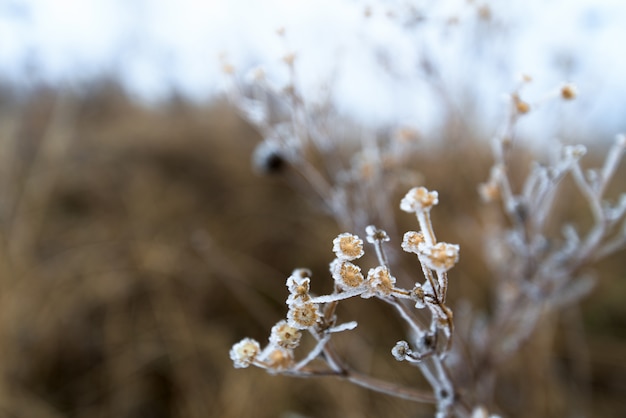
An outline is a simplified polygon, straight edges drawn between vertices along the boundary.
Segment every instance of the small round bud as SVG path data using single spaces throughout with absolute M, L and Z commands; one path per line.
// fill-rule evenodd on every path
M 260 347 L 259 343 L 255 340 L 250 338 L 245 338 L 232 346 L 229 354 L 231 359 L 234 363 L 234 368 L 245 368 L 249 366 L 252 362 L 256 358 L 260 351 Z
M 369 270 L 367 278 L 367 285 L 369 286 L 370 290 L 362 295 L 363 297 L 367 297 L 375 295 L 386 296 L 390 295 L 392 293 L 396 280 L 390 273 L 387 267 L 383 266 L 379 266 Z
M 392 348 L 391 352 L 393 356 L 397 361 L 401 361 L 405 360 L 407 356 L 408 356 L 412 353 L 408 343 L 405 341 L 398 341 L 394 347 Z
M 425 242 L 424 236 L 422 232 L 411 231 L 407 231 L 403 237 L 403 241 L 401 245 L 402 249 L 406 252 L 418 254 L 420 246 L 424 244 Z
M 289 325 L 286 320 L 281 320 L 275 325 L 271 328 L 270 343 L 271 343 L 280 347 L 288 349 L 292 349 L 296 348 L 299 344 L 301 337 L 301 333 L 295 328 Z
M 512 97 L 513 103 L 516 111 L 520 114 L 524 114 L 528 113 L 531 109 L 530 105 L 526 102 L 520 99 L 519 95 L 517 94 L 513 94 Z
M 567 84 L 563 86 L 562 86 L 560 91 L 561 95 L 562 98 L 566 100 L 572 100 L 576 98 L 577 96 L 577 90 L 575 86 L 571 84 Z
M 296 54 L 294 52 L 290 52 L 283 56 L 282 60 L 289 66 L 293 66 L 296 58 Z
M 364 255 L 363 242 L 358 236 L 348 233 L 342 233 L 333 240 L 333 251 L 339 259 L 350 261 L 359 258 Z
M 400 206 L 401 209 L 406 212 L 418 212 L 430 210 L 432 206 L 438 204 L 438 195 L 437 191 L 429 191 L 424 187 L 415 187 L 408 192 L 401 201 Z
M 459 256 L 459 245 L 441 242 L 429 247 L 423 249 L 420 254 L 420 260 L 430 269 L 438 271 L 448 271 L 458 262 Z
M 290 350 L 279 347 L 277 347 L 265 356 L 264 361 L 268 364 L 270 368 L 270 372 L 274 371 L 287 369 L 293 365 L 294 361 L 293 352 Z
M 352 263 L 344 260 L 336 259 L 331 265 L 331 273 L 333 278 L 340 288 L 347 290 L 358 288 L 364 284 L 364 278 L 360 268 Z
M 412 291 L 412 294 L 415 301 L 415 306 L 417 309 L 421 309 L 425 307 L 425 300 L 424 302 L 425 294 L 426 292 L 420 283 L 416 283 L 415 286 Z
M 318 305 L 310 302 L 296 301 L 290 305 L 287 315 L 288 323 L 291 327 L 298 329 L 306 329 L 312 327 L 317 323 L 321 316 Z
M 367 241 L 373 244 L 377 242 L 386 242 L 391 241 L 386 231 L 377 228 L 373 225 L 366 226 Z

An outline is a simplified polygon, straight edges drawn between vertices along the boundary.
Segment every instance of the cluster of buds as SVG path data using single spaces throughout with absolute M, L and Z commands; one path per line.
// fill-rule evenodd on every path
M 411 300 L 417 309 L 429 308 L 432 319 L 430 329 L 422 329 L 414 350 L 404 341 L 399 342 L 393 350 L 394 357 L 399 360 L 420 361 L 425 355 L 434 353 L 438 330 L 443 330 L 449 342 L 452 330 L 452 312 L 444 305 L 447 286 L 447 271 L 455 265 L 459 258 L 459 245 L 436 242 L 429 216 L 430 209 L 438 203 L 438 193 L 419 186 L 410 190 L 402 200 L 400 206 L 402 210 L 416 214 L 421 231 L 409 231 L 404 236 L 402 247 L 405 251 L 417 255 L 426 279 L 423 283 L 417 282 L 413 289 L 404 289 L 396 286 L 397 281 L 392 273 L 383 247 L 390 239 L 386 232 L 373 226 L 366 227 L 366 241 L 374 246 L 378 263 L 365 274 L 356 263 L 365 253 L 363 239 L 352 233 L 343 233 L 334 238 L 332 248 L 335 258 L 330 264 L 330 272 L 335 284 L 333 293 L 316 297 L 310 293 L 311 272 L 306 269 L 297 269 L 288 277 L 286 284 L 289 294 L 286 301 L 288 308 L 286 319 L 279 321 L 272 329 L 267 346 L 263 350 L 258 342 L 249 338 L 244 339 L 233 346 L 230 355 L 236 367 L 258 366 L 273 372 L 297 372 L 322 352 L 331 333 L 356 328 L 355 321 L 335 326 L 334 310 L 338 301 L 358 296 L 365 299 L 376 298 L 397 306 L 402 303 L 400 299 Z M 298 347 L 304 330 L 308 331 L 319 343 L 302 361 L 295 363 L 294 350 Z

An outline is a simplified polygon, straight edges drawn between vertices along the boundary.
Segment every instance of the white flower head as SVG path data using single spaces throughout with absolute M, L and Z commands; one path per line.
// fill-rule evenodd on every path
M 254 360 L 260 352 L 260 344 L 256 340 L 249 338 L 245 338 L 232 346 L 229 354 L 231 359 L 234 363 L 234 368 L 245 368 L 249 366 Z
M 414 213 L 428 211 L 435 205 L 438 204 L 438 191 L 429 191 L 423 187 L 415 187 L 408 192 L 401 201 L 400 208 L 404 211 Z
M 350 261 L 359 258 L 364 255 L 363 245 L 363 241 L 356 235 L 348 233 L 342 233 L 333 240 L 333 251 L 339 259 Z

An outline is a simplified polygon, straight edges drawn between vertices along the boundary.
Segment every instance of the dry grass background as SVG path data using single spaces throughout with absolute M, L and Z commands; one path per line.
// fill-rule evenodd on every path
M 259 177 L 250 168 L 250 156 L 259 137 L 225 104 L 194 105 L 177 98 L 152 109 L 133 102 L 114 82 L 102 82 L 72 98 L 45 87 L 21 97 L 4 88 L 0 98 L 0 206 L 2 245 L 0 257 L 0 417 L 8 417 L 384 417 L 432 416 L 432 408 L 376 394 L 335 380 L 305 380 L 268 375 L 261 370 L 234 370 L 227 354 L 231 345 L 246 335 L 264 341 L 270 326 L 285 315 L 285 279 L 294 267 L 310 267 L 314 273 L 314 289 L 328 290 L 332 284 L 326 274 L 332 239 L 339 231 L 329 218 L 309 204 L 306 194 L 291 190 L 284 176 Z M 594 416 L 626 416 L 626 304 L 626 267 L 621 253 L 599 265 L 602 281 L 582 307 L 545 320 L 560 325 L 543 327 L 503 372 L 497 395 L 507 417 L 573 416 L 572 405 Z M 480 204 L 475 186 L 486 179 L 490 161 L 487 147 L 465 137 L 450 148 L 425 149 L 415 160 L 429 188 L 439 190 L 441 204 L 432 217 L 439 236 L 462 245 L 461 262 L 451 274 L 451 300 L 467 299 L 484 307 L 489 296 L 486 268 L 482 261 L 480 216 L 490 216 Z M 393 361 L 388 351 L 404 332 L 387 307 L 371 301 L 349 301 L 339 314 L 360 322 L 358 333 L 339 337 L 339 345 L 355 367 L 402 383 L 421 384 L 417 371 Z M 565 195 L 563 212 L 577 218 L 578 210 Z M 626 171 L 621 167 L 616 190 L 626 190 Z M 571 325 L 581 316 L 585 334 Z M 452 125 L 444 137 L 460 137 Z

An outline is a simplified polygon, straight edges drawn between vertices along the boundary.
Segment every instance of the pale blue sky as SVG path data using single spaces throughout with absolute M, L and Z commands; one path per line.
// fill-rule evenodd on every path
M 153 100 L 166 95 L 174 87 L 193 99 L 204 100 L 219 93 L 223 81 L 218 58 L 224 52 L 241 74 L 261 64 L 275 84 L 284 83 L 286 74 L 279 58 L 287 51 L 296 51 L 299 82 L 310 97 L 317 95 L 321 84 L 331 82 L 340 110 L 373 124 L 406 123 L 427 126 L 436 120 L 438 103 L 431 81 L 426 82 L 416 67 L 425 56 L 434 67 L 443 87 L 459 106 L 466 96 L 476 101 L 479 113 L 490 121 L 502 106 L 502 95 L 514 85 L 516 75 L 524 71 L 535 78 L 527 95 L 535 97 L 567 80 L 577 84 L 582 98 L 558 113 L 564 119 L 571 113 L 576 123 L 611 131 L 626 128 L 626 54 L 622 53 L 626 39 L 626 2 L 619 0 L 518 0 L 483 2 L 462 0 L 412 1 L 422 9 L 427 20 L 416 29 L 406 28 L 404 1 L 308 0 L 136 0 L 0 0 L 0 76 L 27 87 L 35 78 L 71 85 L 102 73 L 116 73 L 137 96 Z M 477 4 L 490 4 L 492 19 L 488 22 L 477 20 Z M 287 39 L 280 39 L 275 32 L 278 27 L 286 27 Z M 364 17 L 364 5 L 370 6 L 371 17 Z M 387 16 L 391 8 L 396 18 Z

